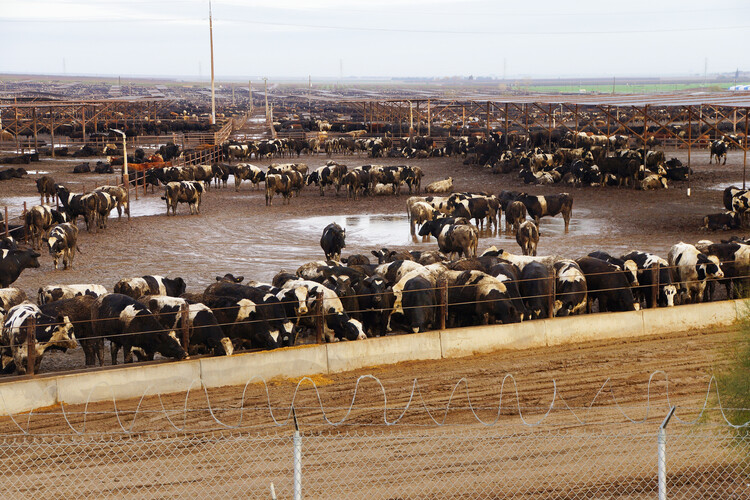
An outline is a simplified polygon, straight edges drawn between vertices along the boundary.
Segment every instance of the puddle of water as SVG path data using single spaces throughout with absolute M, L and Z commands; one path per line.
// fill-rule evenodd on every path
M 722 191 L 729 187 L 733 186 L 735 187 L 742 188 L 742 181 L 740 180 L 741 181 L 731 182 L 726 182 L 713 185 L 708 187 L 709 190 L 717 190 Z
M 130 203 L 130 213 L 131 217 L 138 217 L 158 215 L 166 215 L 166 202 L 160 199 L 158 191 L 153 195 L 141 196 L 137 201 L 131 192 Z
M 20 217 L 23 211 L 23 204 L 26 203 L 28 210 L 32 207 L 40 204 L 40 198 L 37 196 L 0 196 L 0 210 L 2 210 L 4 215 L 4 207 L 8 206 L 9 219 L 12 223 Z M 54 203 L 50 204 L 54 207 Z
M 40 175 L 49 174 L 49 171 L 37 170 L 27 170 L 27 173 L 31 175 Z
M 423 242 L 420 236 L 417 242 L 413 242 L 410 235 L 407 214 L 367 214 L 361 215 L 319 216 L 300 219 L 294 219 L 290 221 L 295 230 L 305 234 L 307 238 L 320 237 L 325 226 L 335 221 L 347 231 L 347 243 L 353 246 L 375 247 L 384 246 L 405 246 L 425 248 L 435 246 L 435 239 L 431 238 L 429 242 Z M 540 224 L 543 238 L 569 237 L 571 234 L 581 236 L 593 236 L 602 234 L 605 223 L 604 219 L 591 218 L 589 209 L 575 209 L 570 223 L 568 236 L 564 232 L 564 222 L 561 216 L 542 218 Z M 515 236 L 504 234 L 505 221 L 503 216 L 500 224 L 501 232 L 496 236 L 480 232 L 481 248 L 495 244 L 516 244 Z

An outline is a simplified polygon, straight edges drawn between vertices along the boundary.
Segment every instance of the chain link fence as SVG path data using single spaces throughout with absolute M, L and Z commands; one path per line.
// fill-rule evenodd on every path
M 98 435 L 93 437 L 45 436 L 6 437 L 0 444 L 2 489 L 9 498 L 107 498 L 129 496 L 144 498 L 271 498 L 272 482 L 278 498 L 404 499 L 409 498 L 658 498 L 657 432 L 622 434 L 594 432 L 579 428 L 500 435 L 497 429 L 454 426 L 447 429 L 382 429 L 363 431 L 302 433 L 298 439 L 301 465 L 295 491 L 294 457 L 295 447 L 292 433 L 271 434 L 214 432 L 197 434 Z M 699 425 L 691 431 L 682 428 L 666 436 L 666 496 L 670 498 L 750 499 L 750 438 Z

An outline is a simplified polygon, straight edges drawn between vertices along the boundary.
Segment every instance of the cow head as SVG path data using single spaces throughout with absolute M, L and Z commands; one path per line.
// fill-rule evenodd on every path
M 675 298 L 677 294 L 677 289 L 675 285 L 670 284 L 663 287 L 661 293 L 660 302 L 667 307 L 671 307 L 675 305 Z
M 239 284 L 240 283 L 244 280 L 244 276 L 236 276 L 236 277 L 232 274 L 228 273 L 223 276 L 224 277 L 218 276 L 216 276 L 216 281 L 219 282 L 223 282 Z

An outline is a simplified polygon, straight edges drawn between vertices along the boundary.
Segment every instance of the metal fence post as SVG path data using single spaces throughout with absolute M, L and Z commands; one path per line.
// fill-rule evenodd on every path
M 316 338 L 316 342 L 319 344 L 323 342 L 324 332 L 324 321 L 323 298 L 323 293 L 319 292 L 316 299 L 315 304 L 315 320 Z
M 188 353 L 189 349 L 190 330 L 189 319 L 189 307 L 186 303 L 182 307 L 180 312 L 181 316 L 181 326 L 182 342 L 182 346 L 186 353 Z
M 301 494 L 302 478 L 302 442 L 295 410 L 292 406 L 293 419 L 295 427 L 293 438 L 293 466 L 294 470 L 293 475 L 293 496 L 294 500 L 301 500 L 302 496 Z
M 672 406 L 672 407 L 659 428 L 658 435 L 658 496 L 659 500 L 666 500 L 667 496 L 666 481 L 666 427 L 674 413 L 676 406 Z
M 36 340 L 35 336 L 36 330 L 36 317 L 31 317 L 30 321 L 26 328 L 27 356 L 27 374 L 32 376 L 35 374 L 36 354 Z
M 440 315 L 440 326 L 441 330 L 445 330 L 448 316 L 448 289 L 447 280 L 443 280 L 441 284 L 440 295 L 441 293 L 441 298 L 440 302 L 441 306 Z

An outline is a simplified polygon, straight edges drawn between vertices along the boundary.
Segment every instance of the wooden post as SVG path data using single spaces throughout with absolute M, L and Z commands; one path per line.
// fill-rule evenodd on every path
M 745 108 L 745 132 L 744 145 L 743 152 L 744 150 L 743 159 L 743 189 L 746 189 L 746 170 L 747 160 L 748 138 L 748 115 L 750 108 Z
M 5 238 L 9 237 L 9 229 L 8 212 L 8 208 L 6 205 L 4 208 L 4 212 L 5 232 Z
M 554 307 L 556 291 L 556 279 L 554 275 L 548 278 L 550 282 L 549 286 L 548 303 L 548 318 L 554 318 Z
M 659 284 L 659 274 L 660 264 L 657 262 L 656 267 L 652 267 L 652 285 L 651 289 L 652 301 L 652 308 L 658 308 Z
M 509 148 L 509 115 L 508 117 L 509 111 L 509 105 L 506 101 L 505 106 L 505 144 L 506 148 Z
M 431 108 L 431 102 L 429 98 L 428 100 L 427 113 L 427 133 L 428 137 L 431 137 L 431 111 L 430 106 Z
M 646 168 L 647 146 L 647 117 L 648 105 L 646 104 L 643 108 L 643 133 L 642 137 L 643 143 L 643 166 L 644 172 Z M 638 182 L 634 182 L 634 189 L 637 189 L 638 185 Z M 637 175 L 636 178 L 637 181 Z
M 486 125 L 487 133 L 487 139 L 489 140 L 490 135 L 491 131 L 490 109 L 491 104 L 489 100 L 487 102 L 487 121 Z
M 35 332 L 36 326 L 36 319 L 33 315 L 30 319 L 30 324 L 26 326 L 27 358 L 27 374 L 32 376 L 35 374 L 36 354 L 35 344 L 36 344 Z
M 315 304 L 315 317 L 316 339 L 316 343 L 320 344 L 323 343 L 324 331 L 324 316 L 323 297 L 323 293 L 319 292 L 316 299 Z
M 181 307 L 180 313 L 181 317 L 181 330 L 182 346 L 186 353 L 188 353 L 189 349 L 190 330 L 189 319 L 189 306 L 186 304 Z
M 548 121 L 548 152 L 551 153 L 552 151 L 551 146 L 552 124 L 552 104 L 549 104 Z
M 55 138 L 54 134 L 55 130 L 54 119 L 54 115 L 52 111 L 52 108 L 50 108 L 50 113 L 51 123 L 50 127 L 51 139 L 51 156 L 54 160 L 55 156 Z
M 28 231 L 29 227 L 26 223 L 25 216 L 27 212 L 27 206 L 25 201 L 23 204 L 23 214 L 22 212 L 24 223 L 24 241 L 28 243 L 29 237 Z
M 687 157 L 688 175 L 688 186 L 687 191 L 689 197 L 690 194 L 690 181 L 691 177 L 690 173 L 691 161 L 692 135 L 692 106 L 688 106 L 688 153 Z M 743 181 L 743 189 L 745 188 Z
M 37 109 L 35 106 L 33 109 L 33 125 L 34 141 L 34 145 L 35 153 L 38 153 L 38 135 L 37 114 Z
M 446 329 L 446 325 L 448 316 L 448 306 L 449 302 L 448 297 L 448 291 L 447 280 L 443 280 L 441 284 L 440 295 L 440 329 L 442 330 Z

